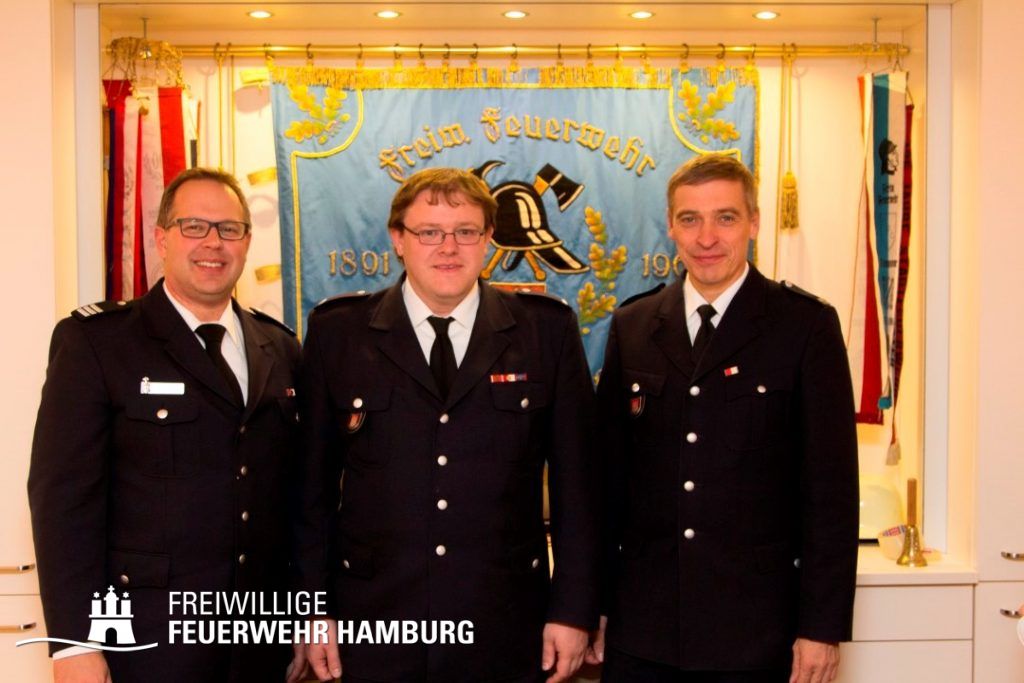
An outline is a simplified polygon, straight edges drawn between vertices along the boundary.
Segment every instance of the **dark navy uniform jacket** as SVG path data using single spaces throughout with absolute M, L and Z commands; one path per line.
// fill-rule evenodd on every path
M 795 637 L 831 642 L 850 639 L 857 552 L 858 518 L 857 447 L 850 373 L 837 313 L 831 306 L 790 286 L 769 281 L 752 267 L 726 310 L 702 359 L 694 366 L 686 324 L 681 280 L 624 306 L 615 312 L 598 389 L 600 443 L 607 461 L 608 515 L 606 605 L 608 646 L 642 658 L 692 670 L 750 670 L 788 666 Z
M 591 629 L 597 620 L 597 530 L 595 497 L 601 484 L 592 451 L 593 391 L 575 317 L 569 306 L 544 295 L 503 292 L 482 283 L 479 308 L 467 350 L 447 400 L 442 400 L 406 312 L 400 284 L 371 295 L 341 297 L 320 305 L 312 314 L 305 344 L 301 388 L 306 452 L 303 527 L 300 534 L 302 585 L 310 590 L 331 590 L 332 616 L 345 621 L 433 620 L 472 621 L 473 645 L 379 645 L 341 643 L 342 666 L 348 675 L 375 681 L 484 682 L 539 672 L 543 624 L 549 620 Z M 548 463 L 554 572 L 550 579 L 542 500 L 542 475 Z
M 85 641 L 89 632 L 90 603 L 96 591 L 103 597 L 109 585 L 130 595 L 136 643 L 159 643 L 158 647 L 137 652 L 105 653 L 114 681 L 241 681 L 283 679 L 290 647 L 168 645 L 168 619 L 195 619 L 188 616 L 169 616 L 168 591 L 270 591 L 288 588 L 289 482 L 293 475 L 297 442 L 297 408 L 294 389 L 300 351 L 297 340 L 278 323 L 235 307 L 243 332 L 248 368 L 249 392 L 245 409 L 233 403 L 229 387 L 158 283 L 144 298 L 118 305 L 112 302 L 84 307 L 55 327 L 35 433 L 28 488 L 44 612 L 49 636 Z M 165 387 L 143 394 L 143 378 L 182 388 L 180 395 Z

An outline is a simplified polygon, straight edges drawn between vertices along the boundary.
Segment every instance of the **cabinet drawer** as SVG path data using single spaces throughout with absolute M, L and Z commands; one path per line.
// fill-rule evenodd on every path
M 981 582 L 976 589 L 974 667 L 976 680 L 980 683 L 990 681 L 1024 681 L 1024 648 L 1017 636 L 1017 620 L 1000 614 L 1000 609 L 1015 610 L 1024 602 L 1024 582 L 1013 582 L 997 583 Z
M 29 638 L 46 636 L 40 599 L 38 595 L 0 595 L 0 627 L 30 627 L 16 632 L 0 632 L 0 669 L 4 675 L 4 680 L 15 681 L 47 681 L 53 679 L 47 643 L 37 643 L 16 647 L 15 642 Z
M 971 641 L 958 640 L 953 641 L 901 642 L 864 642 L 842 643 L 840 650 L 840 668 L 835 683 L 886 683 L 902 681 L 908 682 L 947 683 L 972 683 Z M 1006 681 L 1018 679 L 996 678 L 992 679 L 975 679 L 979 681 Z
M 854 613 L 853 641 L 970 640 L 973 632 L 973 587 L 956 585 L 952 586 L 881 586 L 861 587 L 857 589 Z

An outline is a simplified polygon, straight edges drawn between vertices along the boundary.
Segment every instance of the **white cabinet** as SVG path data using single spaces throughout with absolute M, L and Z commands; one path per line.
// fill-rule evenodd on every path
M 15 643 L 24 639 L 46 636 L 40 599 L 37 595 L 0 595 L 0 668 L 3 672 L 3 679 L 9 681 L 23 681 L 29 683 L 49 681 L 52 677 L 51 663 L 48 655 L 48 647 L 46 643 L 35 643 L 16 647 Z
M 840 671 L 835 683 L 971 683 L 971 642 L 967 640 L 951 641 L 861 642 L 844 643 L 841 647 Z M 978 679 L 991 683 L 1010 679 Z
M 916 681 L 935 683 L 970 683 L 972 679 L 973 589 L 971 585 L 860 585 L 857 590 L 854 613 L 853 642 L 841 645 L 840 673 L 836 683 L 878 683 Z M 916 573 L 896 567 L 893 562 L 888 580 L 900 579 L 906 581 L 935 580 L 940 575 L 934 567 L 929 572 Z M 883 580 L 879 573 L 860 576 L 861 583 Z M 875 549 L 863 549 L 862 553 L 873 553 Z M 960 579 L 956 572 L 947 575 Z
M 1002 615 L 999 609 L 1016 610 L 1024 600 L 1024 582 L 982 582 L 976 587 L 974 657 L 974 682 L 979 683 L 1019 683 L 1024 680 L 1024 648 L 1017 636 L 1017 619 Z

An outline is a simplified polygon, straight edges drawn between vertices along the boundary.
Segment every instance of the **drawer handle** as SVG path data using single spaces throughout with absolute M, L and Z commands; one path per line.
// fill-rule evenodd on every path
M 1012 561 L 1024 561 L 1024 553 L 1018 553 L 1014 552 L 1002 551 L 1001 555 L 1004 559 Z
M 0 624 L 0 633 L 20 633 L 32 630 L 36 628 L 37 624 L 36 622 L 28 622 L 28 623 L 8 625 L 10 624 Z
M 1024 616 L 1020 610 L 1011 610 L 1003 608 L 1000 608 L 999 612 L 1003 617 L 1018 619 Z
M 34 570 L 36 566 L 35 563 L 29 563 L 27 564 L 8 566 L 0 566 L 0 574 L 19 574 L 28 572 Z

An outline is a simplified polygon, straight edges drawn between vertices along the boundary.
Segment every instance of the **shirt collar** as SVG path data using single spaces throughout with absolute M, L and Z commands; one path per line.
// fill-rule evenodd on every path
M 714 303 L 712 304 L 718 317 L 722 316 L 748 275 L 750 268 L 748 263 L 744 261 L 744 270 L 741 276 L 717 297 Z M 696 289 L 687 275 L 683 283 L 683 287 L 685 311 L 687 318 L 695 314 L 696 310 L 702 305 L 709 303 Z
M 228 336 L 236 347 L 241 347 L 239 325 L 239 321 L 230 302 L 228 303 L 218 320 L 214 322 L 225 327 Z M 171 293 L 164 282 L 162 285 L 167 298 L 182 317 L 193 333 L 203 323 Z
M 453 318 L 456 323 L 468 330 L 472 329 L 479 306 L 480 300 L 480 284 L 475 282 L 473 288 L 447 317 Z M 403 298 L 411 323 L 414 328 L 426 321 L 428 317 L 435 315 L 423 300 L 418 296 L 406 278 L 402 285 Z

